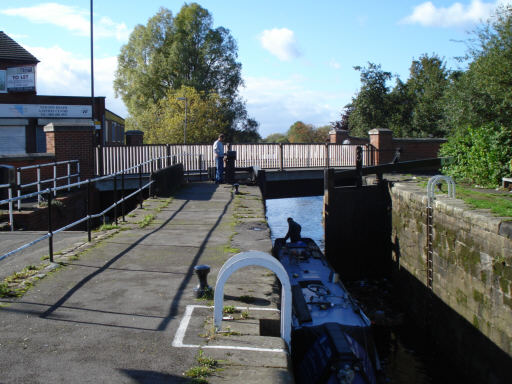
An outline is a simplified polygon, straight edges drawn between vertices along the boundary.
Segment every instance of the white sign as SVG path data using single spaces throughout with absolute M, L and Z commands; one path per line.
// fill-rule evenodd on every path
M 90 105 L 57 105 L 35 104 L 0 104 L 0 118 L 27 118 L 31 117 L 38 118 L 91 118 L 92 114 L 92 109 Z
M 16 92 L 31 91 L 35 91 L 35 67 L 31 66 L 25 67 L 19 67 L 7 68 L 7 90 Z
M 0 70 L 0 93 L 7 93 L 6 75 L 6 71 L 4 70 Z

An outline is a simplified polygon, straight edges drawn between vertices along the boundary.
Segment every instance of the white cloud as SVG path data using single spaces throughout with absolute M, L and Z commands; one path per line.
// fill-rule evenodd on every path
M 331 59 L 330 63 L 329 61 L 329 66 L 332 68 L 337 70 L 341 68 L 341 64 L 335 60 L 333 59 Z
M 430 1 L 423 3 L 413 8 L 413 13 L 402 20 L 403 23 L 412 24 L 419 24 L 423 26 L 448 27 L 457 26 L 464 26 L 470 24 L 477 23 L 487 19 L 498 5 L 511 2 L 502 0 L 491 2 L 484 2 L 481 0 L 472 0 L 470 4 L 466 5 L 457 2 L 448 7 L 437 7 Z
M 287 61 L 299 57 L 300 55 L 295 39 L 294 32 L 286 28 L 276 28 L 263 31 L 260 37 L 260 42 L 264 49 L 265 49 L 277 57 L 280 61 Z
M 22 17 L 33 23 L 44 24 L 51 24 L 65 29 L 81 36 L 90 36 L 90 15 L 88 10 L 79 9 L 78 7 L 64 5 L 56 3 L 44 3 L 30 7 L 12 8 L 0 11 L 3 15 Z M 107 17 L 103 17 L 98 21 L 94 20 L 94 35 L 97 37 L 113 37 L 120 41 L 127 41 L 129 34 L 128 29 L 124 23 L 116 23 Z
M 24 47 L 41 61 L 37 66 L 37 93 L 41 95 L 86 96 L 91 95 L 90 78 L 90 58 L 77 58 L 70 52 L 64 50 L 58 46 L 54 46 L 49 48 L 37 47 Z M 117 57 L 107 57 L 105 58 L 95 58 L 94 63 L 95 85 L 95 96 L 105 96 L 106 100 L 107 108 L 113 112 L 124 117 L 128 115 L 126 109 L 121 99 L 115 99 L 113 87 L 114 74 L 117 67 Z
M 317 126 L 322 126 L 337 119 L 342 108 L 349 101 L 352 94 L 346 93 L 336 93 L 311 90 L 307 88 L 305 78 L 297 76 L 286 79 L 275 79 L 264 77 L 250 77 L 244 78 L 246 87 L 241 90 L 241 94 L 247 102 L 247 108 L 249 115 L 255 118 L 260 124 L 259 132 L 261 136 L 265 137 L 273 133 L 285 133 L 293 123 L 299 120 Z

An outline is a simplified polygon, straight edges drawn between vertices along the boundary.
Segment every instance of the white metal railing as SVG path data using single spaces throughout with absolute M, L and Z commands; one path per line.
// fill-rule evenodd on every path
M 16 176 L 16 184 L 6 184 L 0 185 L 0 189 L 7 188 L 9 197 L 13 196 L 15 190 L 18 198 L 17 203 L 17 209 L 21 211 L 22 194 L 23 190 L 28 190 L 36 188 L 40 193 L 48 184 L 52 185 L 55 191 L 58 184 L 65 185 L 69 191 L 71 182 L 74 181 L 80 182 L 80 164 L 78 160 L 63 161 L 19 167 L 15 168 Z M 52 173 L 52 177 L 43 179 L 41 170 L 45 168 L 53 168 Z M 39 194 L 38 197 L 38 204 L 42 202 Z M 30 170 L 35 170 L 36 174 L 31 174 Z M 60 183 L 64 180 L 64 184 Z
M 66 184 L 59 186 L 54 182 L 52 187 L 42 190 L 38 187 L 37 192 L 25 194 L 14 197 L 12 191 L 12 185 L 8 184 L 0 185 L 0 188 L 8 188 L 8 198 L 0 201 L 0 207 L 3 205 L 8 205 L 9 217 L 9 225 L 12 232 L 14 229 L 14 223 L 13 206 L 15 202 L 19 205 L 19 201 L 37 197 L 38 201 L 43 200 L 43 195 L 47 195 L 50 190 L 54 197 L 57 197 L 58 192 L 65 189 L 69 191 L 72 188 L 79 188 L 88 182 L 88 180 L 80 181 L 79 175 L 77 183 Z M 115 177 L 119 175 L 150 173 L 173 164 L 170 159 L 164 156 L 151 159 L 117 171 L 107 175 L 91 179 L 94 182 Z M 58 179 L 68 178 L 63 176 Z M 79 224 L 74 222 L 73 226 Z M 38 166 L 30 166 L 34 168 Z M 77 175 L 71 175 L 72 177 Z
M 52 199 L 58 191 L 68 188 L 79 188 L 85 185 L 90 188 L 92 183 L 113 178 L 115 186 L 115 181 L 118 176 L 124 177 L 124 175 L 138 173 L 139 175 L 139 188 L 125 196 L 123 191 L 121 198 L 99 213 L 93 214 L 89 212 L 89 205 L 87 215 L 58 229 L 53 231 L 50 218 L 49 223 L 48 233 L 34 240 L 0 256 L 0 261 L 7 257 L 12 255 L 37 243 L 49 238 L 49 245 L 50 261 L 53 261 L 53 236 L 58 233 L 76 226 L 86 221 L 89 223 L 93 219 L 104 216 L 108 212 L 122 204 L 127 200 L 151 186 L 155 182 L 151 180 L 142 185 L 141 177 L 144 168 L 150 169 L 153 172 L 165 166 L 167 158 L 161 157 L 143 162 L 122 170 L 115 173 L 62 186 L 56 186 L 40 191 L 16 197 L 10 196 L 8 199 L 0 201 L 0 206 L 6 204 L 12 205 L 12 203 L 21 199 L 29 198 L 44 194 L 48 195 L 48 215 L 51 219 L 51 215 Z M 91 242 L 91 227 L 88 223 L 88 238 Z M 10 216 L 11 231 L 14 226 L 12 220 L 12 212 Z
M 263 169 L 270 169 L 329 167 L 354 167 L 356 163 L 356 148 L 361 145 L 347 144 L 287 144 L 259 143 L 257 144 L 238 144 L 226 145 L 231 150 L 236 151 L 236 166 L 241 167 L 257 166 Z M 112 146 L 104 146 L 96 148 L 96 175 L 108 174 L 154 157 L 165 156 L 183 164 L 185 173 L 201 170 L 205 170 L 209 167 L 215 167 L 215 160 L 213 153 L 212 146 L 208 144 L 180 145 L 171 145 Z M 361 146 L 363 150 L 363 165 L 374 165 L 375 148 L 367 144 Z M 144 172 L 150 172 L 146 168 Z

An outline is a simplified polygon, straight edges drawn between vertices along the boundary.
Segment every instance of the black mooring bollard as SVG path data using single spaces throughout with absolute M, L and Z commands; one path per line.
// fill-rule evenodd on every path
M 197 275 L 199 279 L 199 283 L 196 288 L 193 288 L 197 298 L 203 297 L 213 290 L 209 285 L 208 287 L 207 277 L 210 270 L 210 265 L 198 265 L 194 267 L 194 270 Z

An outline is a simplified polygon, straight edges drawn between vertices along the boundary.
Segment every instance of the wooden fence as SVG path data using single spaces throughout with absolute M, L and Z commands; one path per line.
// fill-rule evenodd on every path
M 257 166 L 264 169 L 313 168 L 340 167 L 354 167 L 356 163 L 356 152 L 358 145 L 346 144 L 263 144 L 228 144 L 225 148 L 236 152 L 236 167 L 243 167 Z M 208 144 L 180 145 L 169 145 L 115 146 L 101 146 L 96 148 L 95 158 L 96 170 L 96 175 L 104 175 L 114 173 L 152 159 L 161 158 L 166 165 L 173 163 L 182 163 L 186 172 L 205 170 L 209 167 L 215 167 L 212 145 Z M 371 144 L 361 145 L 362 149 L 363 165 L 367 166 L 375 164 L 375 149 Z M 145 164 L 143 172 L 147 173 L 151 172 L 150 166 Z

